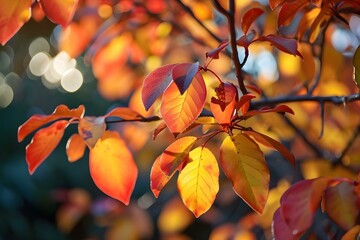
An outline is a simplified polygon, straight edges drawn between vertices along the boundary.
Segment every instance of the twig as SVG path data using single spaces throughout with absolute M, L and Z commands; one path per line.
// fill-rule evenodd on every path
M 158 116 L 150 116 L 152 117 L 144 118 L 127 119 L 111 120 L 107 120 L 106 118 L 105 123 L 108 124 L 114 123 L 131 122 L 152 122 L 162 120 L 160 119 L 163 119 Z

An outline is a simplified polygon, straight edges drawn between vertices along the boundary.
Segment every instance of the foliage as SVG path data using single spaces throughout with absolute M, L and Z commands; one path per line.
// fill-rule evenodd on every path
M 359 101 L 359 46 L 350 42 L 341 49 L 352 53 L 341 55 L 334 45 L 334 35 L 338 29 L 353 29 L 351 21 L 359 22 L 360 2 L 343 0 L 271 0 L 262 4 L 252 1 L 162 1 L 105 1 L 65 1 L 53 0 L 27 1 L 20 0 L 1 3 L 4 7 L 0 11 L 0 44 L 5 45 L 31 17 L 40 21 L 45 15 L 53 22 L 63 26 L 57 40 L 59 50 L 68 52 L 71 57 L 83 56 L 91 65 L 101 95 L 111 101 L 131 97 L 127 107 L 115 107 L 102 116 L 85 116 L 85 106 L 72 109 L 60 104 L 51 115 L 35 114 L 18 128 L 18 142 L 35 133 L 26 148 L 26 161 L 31 175 L 57 147 L 69 126 L 77 124 L 77 131 L 67 140 L 66 151 L 69 162 L 75 162 L 82 158 L 88 147 L 90 175 L 96 186 L 105 194 L 128 205 L 135 187 L 139 172 L 134 155 L 146 144 L 139 137 L 148 134 L 143 132 L 140 123 L 151 125 L 157 123 L 152 137 L 164 147 L 153 163 L 150 173 L 150 188 L 156 199 L 178 171 L 177 188 L 184 205 L 198 218 L 207 212 L 211 215 L 211 207 L 216 204 L 218 194 L 226 190 L 224 176 L 228 179 L 235 193 L 257 213 L 239 223 L 238 228 L 233 225 L 218 227 L 218 231 L 227 236 L 253 238 L 251 228 L 257 224 L 269 230 L 270 226 L 265 217 L 272 218 L 272 233 L 276 239 L 295 239 L 312 234 L 312 226 L 319 207 L 340 230 L 344 240 L 359 233 L 360 205 L 359 153 L 357 136 L 360 132 Z M 275 189 L 271 182 L 274 170 L 264 155 L 274 149 L 305 179 L 286 187 L 279 184 Z M 268 60 L 255 71 L 248 65 L 261 53 L 272 53 L 278 64 L 275 71 L 262 72 Z M 191 39 L 189 47 L 175 38 Z M 292 152 L 280 142 L 281 137 L 291 148 Z M 179 211 L 181 216 L 187 215 L 173 206 L 169 211 Z M 214 239 L 219 236 L 215 229 L 210 237 Z M 329 170 L 321 172 L 324 161 Z M 343 111 L 339 110 L 341 104 L 348 108 Z M 119 131 L 118 124 L 123 124 L 123 131 Z M 292 176 L 291 181 L 301 180 Z M 165 135 L 166 140 L 158 139 Z

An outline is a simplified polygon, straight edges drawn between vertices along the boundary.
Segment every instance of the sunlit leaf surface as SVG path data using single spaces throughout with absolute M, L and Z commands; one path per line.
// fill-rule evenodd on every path
M 212 206 L 219 189 L 219 168 L 215 157 L 209 149 L 205 148 L 199 147 L 189 152 L 189 161 L 181 171 L 178 178 L 178 188 L 182 199 L 187 208 L 193 212 L 196 217 L 200 216 L 208 210 Z
M 106 131 L 98 141 L 95 146 L 90 152 L 90 174 L 97 187 L 106 194 L 122 202 L 127 205 L 129 204 L 130 198 L 136 182 L 138 171 L 131 153 L 117 132 Z

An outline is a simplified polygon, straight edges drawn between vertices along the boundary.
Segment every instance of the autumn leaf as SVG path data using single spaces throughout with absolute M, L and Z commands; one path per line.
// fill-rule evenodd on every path
M 0 42 L 3 46 L 8 42 L 10 38 L 12 38 L 23 25 L 25 23 L 30 19 L 31 15 L 30 7 L 31 7 L 33 0 L 21 0 L 13 1 L 1 0 L 0 17 Z
M 26 159 L 28 166 L 30 174 L 33 174 L 37 168 L 53 151 L 59 143 L 64 133 L 65 128 L 68 126 L 68 121 L 62 120 L 54 123 L 48 127 L 42 129 L 38 131 L 34 136 L 31 142 L 27 145 L 26 150 Z
M 79 134 L 84 140 L 90 149 L 94 147 L 99 138 L 101 138 L 106 129 L 105 118 L 103 117 L 85 117 L 80 119 L 78 126 L 78 130 Z
M 191 64 L 192 63 L 187 63 L 177 64 L 172 70 L 172 76 L 173 80 L 182 94 L 187 90 L 195 76 L 198 72 L 199 68 L 199 62 L 198 62 Z
M 106 131 L 96 144 L 92 150 L 90 150 L 90 173 L 93 180 L 97 187 L 106 194 L 122 202 L 127 205 L 129 204 L 130 198 L 135 185 L 138 173 L 138 170 L 136 166 L 131 153 L 128 149 L 126 145 L 117 132 Z
M 163 95 L 160 110 L 162 116 L 166 124 L 171 132 L 175 135 L 181 133 L 194 122 L 201 112 L 204 106 L 206 98 L 206 88 L 203 77 L 200 73 L 196 73 L 195 77 L 188 88 L 182 95 L 175 83 L 170 84 L 170 85 L 165 91 Z
M 295 1 L 288 1 L 283 4 L 279 12 L 278 19 L 278 27 L 289 24 L 298 11 L 302 8 L 307 4 L 309 3 L 309 0 L 299 0 Z
M 76 109 L 69 109 L 67 106 L 63 105 L 59 105 L 52 114 L 48 115 L 43 115 L 37 114 L 32 116 L 23 124 L 18 128 L 18 141 L 20 142 L 27 136 L 32 132 L 42 126 L 49 123 L 62 118 L 80 118 L 84 115 L 85 109 L 83 105 L 81 105 Z
M 70 23 L 75 13 L 76 7 L 77 9 L 78 0 L 40 0 L 40 3 L 44 11 L 49 19 L 55 23 L 59 24 L 65 27 Z
M 264 158 L 263 154 L 256 143 L 246 135 L 239 132 L 237 135 L 225 138 L 220 149 L 220 164 L 225 174 L 231 181 L 235 191 L 243 200 L 257 212 L 262 213 L 263 210 L 266 203 L 269 191 L 269 182 L 270 178 L 269 171 Z
M 260 8 L 251 8 L 242 16 L 241 23 L 241 27 L 244 34 L 246 34 L 251 25 L 258 17 L 264 13 L 264 10 Z
M 178 188 L 182 199 L 186 207 L 193 212 L 196 217 L 200 216 L 208 210 L 212 205 L 219 190 L 219 168 L 215 157 L 210 150 L 204 147 L 199 147 L 189 152 L 189 161 L 181 171 L 178 178 Z
M 125 107 L 117 107 L 112 110 L 107 114 L 104 116 L 105 118 L 112 117 L 117 117 L 126 120 L 136 120 L 145 118 L 142 115 L 135 111 L 129 108 Z
M 342 240 L 353 240 L 358 238 L 360 233 L 360 225 L 357 225 L 352 228 L 346 233 L 345 234 L 341 239 Z
M 185 136 L 187 137 L 180 138 L 175 141 L 167 147 L 160 157 L 160 163 L 161 169 L 166 175 L 171 176 L 179 167 L 193 146 L 197 138 L 193 136 Z
M 286 1 L 287 0 L 269 0 L 269 4 L 272 10 L 273 10 L 280 5 Z
M 330 10 L 331 12 L 329 4 L 325 4 L 324 7 L 322 7 L 320 12 L 316 18 L 311 26 L 310 31 L 309 43 L 314 43 L 318 37 L 319 34 L 321 30 L 326 24 L 326 22 L 330 19 L 331 15 L 329 14 Z
M 311 226 L 315 212 L 320 205 L 321 198 L 324 191 L 328 186 L 331 181 L 329 178 L 316 178 L 318 179 L 306 180 L 300 181 L 295 184 L 284 193 L 280 201 L 284 220 L 294 234 L 302 234 Z
M 160 162 L 161 156 L 159 156 L 155 161 L 153 164 L 150 174 L 150 186 L 151 190 L 156 198 L 158 197 L 163 188 L 168 182 L 172 176 L 172 175 L 169 176 L 162 171 L 160 166 Z
M 274 239 L 279 240 L 285 240 L 296 239 L 292 232 L 285 221 L 281 211 L 281 208 L 278 208 L 275 212 L 273 217 L 272 230 L 274 237 Z
M 165 90 L 168 87 L 172 80 L 172 69 L 178 64 L 168 64 L 170 65 L 165 65 L 159 68 L 158 68 L 145 77 L 142 88 L 142 101 L 146 110 L 150 110 L 149 109 L 155 101 Z
M 215 59 L 219 59 L 219 55 L 221 51 L 225 49 L 229 44 L 229 41 L 222 41 L 224 42 L 220 43 L 218 47 L 206 53 L 206 57 L 209 58 Z
M 251 136 L 258 142 L 268 147 L 278 151 L 282 156 L 286 159 L 294 166 L 295 166 L 295 159 L 293 154 L 285 147 L 282 144 L 268 136 L 254 131 L 246 131 L 246 135 L 247 134 Z
M 256 96 L 252 94 L 246 94 L 242 96 L 241 96 L 240 100 L 237 102 L 235 106 L 236 110 L 242 109 L 241 110 L 241 111 L 243 115 L 247 113 L 250 106 L 250 100 L 254 98 L 256 98 Z
M 66 152 L 69 162 L 74 162 L 78 160 L 82 157 L 83 157 L 86 146 L 86 144 L 83 139 L 80 135 L 76 133 L 77 134 L 73 134 L 69 139 L 66 146 Z
M 286 53 L 296 56 L 296 55 L 300 57 L 301 58 L 303 58 L 302 54 L 298 51 L 297 41 L 294 39 L 286 38 L 270 34 L 271 35 L 263 36 L 259 37 L 256 41 L 267 41 L 280 50 Z
M 248 118 L 257 115 L 267 113 L 273 113 L 271 112 L 280 113 L 287 113 L 294 114 L 293 110 L 287 106 L 285 105 L 279 105 L 273 108 L 265 107 L 261 109 L 257 110 L 251 110 L 247 112 L 243 115 L 244 118 Z
M 324 209 L 332 220 L 344 229 L 348 230 L 355 225 L 360 213 L 357 204 L 357 197 L 353 192 L 354 186 L 347 182 L 343 182 L 335 186 L 326 189 L 323 199 L 323 203 Z
M 360 47 L 359 45 L 355 52 L 353 59 L 354 73 L 354 80 L 358 88 L 360 89 Z

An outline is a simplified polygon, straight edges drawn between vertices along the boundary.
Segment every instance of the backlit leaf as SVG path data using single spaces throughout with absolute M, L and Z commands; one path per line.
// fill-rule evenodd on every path
M 208 210 L 212 205 L 215 199 L 219 189 L 219 168 L 215 157 L 209 149 L 201 147 L 199 147 L 189 152 L 189 161 L 181 171 L 178 178 L 178 188 L 182 199 L 187 208 L 193 212 L 196 217 L 200 216 Z
M 218 47 L 217 48 L 210 51 L 206 53 L 206 57 L 209 58 L 215 59 L 219 59 L 219 53 L 229 45 L 229 41 L 225 41 L 221 43 L 220 43 Z
M 5 0 L 1 0 L 0 3 L 1 6 L 0 11 L 0 42 L 3 46 L 8 42 L 10 38 L 14 36 L 17 32 L 23 25 L 25 23 L 30 19 L 31 15 L 30 7 L 31 7 L 33 0 L 16 0 L 11 1 Z
M 342 240 L 353 240 L 358 238 L 360 234 L 360 225 L 357 225 L 355 226 L 348 231 L 341 239 Z
M 246 34 L 251 25 L 258 17 L 264 13 L 264 10 L 260 8 L 251 8 L 244 14 L 241 20 L 241 24 L 242 30 L 243 31 L 245 35 Z
M 85 117 L 80 119 L 78 126 L 78 131 L 80 135 L 84 140 L 90 149 L 93 148 L 98 140 L 103 134 L 105 132 L 106 126 L 104 117 Z
M 228 136 L 223 142 L 220 149 L 220 164 L 225 174 L 231 181 L 235 192 L 248 204 L 257 212 L 261 213 L 263 210 L 266 203 L 269 191 L 269 179 L 270 181 L 269 171 L 264 158 L 263 154 L 255 142 L 245 134 L 240 133 L 232 137 Z
M 282 3 L 286 1 L 287 0 L 269 0 L 269 4 L 272 10 L 273 10 L 278 6 L 282 4 Z
M 23 124 L 18 128 L 18 141 L 20 142 L 27 136 L 32 132 L 42 126 L 56 120 L 63 118 L 80 118 L 84 115 L 85 109 L 83 105 L 81 105 L 76 109 L 69 109 L 67 106 L 63 105 L 59 105 L 51 115 L 43 115 L 37 114 L 32 116 Z
M 172 176 L 173 175 L 169 176 L 162 171 L 160 165 L 160 155 L 155 161 L 152 167 L 150 174 L 150 186 L 151 190 L 155 196 L 157 198 L 162 190 L 164 186 L 165 186 Z
M 258 132 L 252 131 L 248 131 L 245 133 L 251 136 L 258 142 L 268 147 L 278 151 L 282 156 L 286 159 L 294 166 L 295 166 L 295 159 L 293 154 L 285 147 L 279 142 L 266 135 L 262 134 Z
M 257 39 L 257 41 L 267 41 L 280 50 L 286 53 L 299 56 L 299 57 L 304 58 L 298 50 L 298 45 L 296 40 L 294 39 L 286 38 L 270 34 L 271 35 L 263 36 Z
M 309 0 L 299 0 L 295 1 L 289 1 L 284 3 L 281 8 L 279 12 L 278 19 L 278 27 L 282 26 L 283 25 L 288 25 L 299 10 L 307 4 L 309 3 Z
M 66 152 L 69 162 L 74 162 L 78 160 L 82 157 L 83 157 L 86 146 L 86 144 L 83 139 L 80 135 L 76 133 L 77 134 L 73 134 L 69 139 L 66 146 Z
M 117 132 L 106 131 L 98 141 L 95 146 L 90 152 L 90 173 L 93 180 L 97 187 L 106 194 L 122 202 L 127 205 L 129 204 L 130 198 L 135 185 L 138 173 L 138 170 L 131 153 L 128 149 L 126 145 Z
M 68 126 L 68 121 L 62 120 L 54 123 L 48 127 L 42 129 L 37 132 L 34 136 L 31 142 L 27 145 L 26 150 L 26 159 L 28 167 L 30 174 L 33 174 L 36 169 L 53 151 L 59 143 L 64 133 L 65 128 Z
M 330 180 L 329 178 L 318 178 L 316 179 L 308 180 L 304 180 L 296 183 L 284 193 L 280 201 L 283 215 L 285 221 L 288 225 L 291 230 L 293 234 L 301 234 L 305 232 L 311 225 L 313 221 L 314 214 L 317 209 L 320 205 L 321 200 L 324 190 L 328 187 Z
M 178 134 L 182 132 L 189 126 L 194 122 L 201 112 L 204 106 L 206 98 L 206 87 L 202 75 L 198 72 L 189 87 L 183 94 L 181 94 L 176 84 L 172 83 L 165 91 L 162 98 L 162 102 L 160 110 L 163 118 L 170 131 L 174 134 Z
M 348 230 L 355 225 L 357 220 L 359 216 L 359 210 L 356 202 L 357 198 L 353 192 L 354 186 L 347 182 L 343 182 L 335 186 L 326 189 L 323 200 L 324 204 L 324 209 L 332 220 L 344 229 Z
M 192 63 L 187 63 L 177 64 L 172 70 L 172 76 L 173 80 L 178 87 L 179 89 L 181 94 L 182 94 L 186 91 L 199 69 L 199 62 L 198 62 L 191 64 Z
M 320 12 L 316 18 L 311 26 L 310 31 L 309 43 L 314 43 L 318 37 L 319 34 L 322 28 L 326 25 L 325 23 L 329 20 L 331 16 L 328 11 L 332 11 L 328 8 L 330 7 L 329 4 L 325 4 L 324 7 L 322 7 Z
M 218 123 L 223 125 L 226 126 L 230 124 L 231 120 L 234 115 L 238 96 L 237 89 L 233 84 L 229 83 L 221 83 L 215 90 L 217 97 L 213 97 L 211 100 L 210 107 L 213 114 Z
M 143 117 L 143 116 L 135 111 L 129 108 L 125 107 L 118 107 L 111 110 L 107 115 L 106 113 L 105 118 L 112 117 L 117 117 L 126 120 L 133 120 L 142 119 Z
M 166 175 L 171 176 L 179 167 L 193 146 L 197 138 L 193 136 L 185 136 L 187 137 L 180 138 L 175 141 L 167 147 L 163 153 L 161 154 L 160 159 L 161 164 L 160 165 L 162 170 Z
M 178 64 L 168 64 L 170 65 L 165 65 L 155 70 L 148 75 L 146 77 L 144 80 L 142 90 L 142 101 L 146 110 L 148 110 L 159 96 L 162 94 L 172 81 L 172 69 Z
M 70 23 L 74 15 L 76 8 L 77 8 L 78 0 L 40 0 L 41 5 L 48 18 L 55 23 L 59 24 L 65 27 Z
M 249 108 L 250 104 L 250 100 L 257 97 L 252 94 L 246 94 L 242 96 L 241 96 L 240 100 L 237 102 L 235 107 L 238 111 L 240 108 L 243 115 L 246 114 Z
M 354 73 L 354 79 L 356 84 L 359 89 L 360 89 L 360 45 L 355 52 L 353 59 Z

